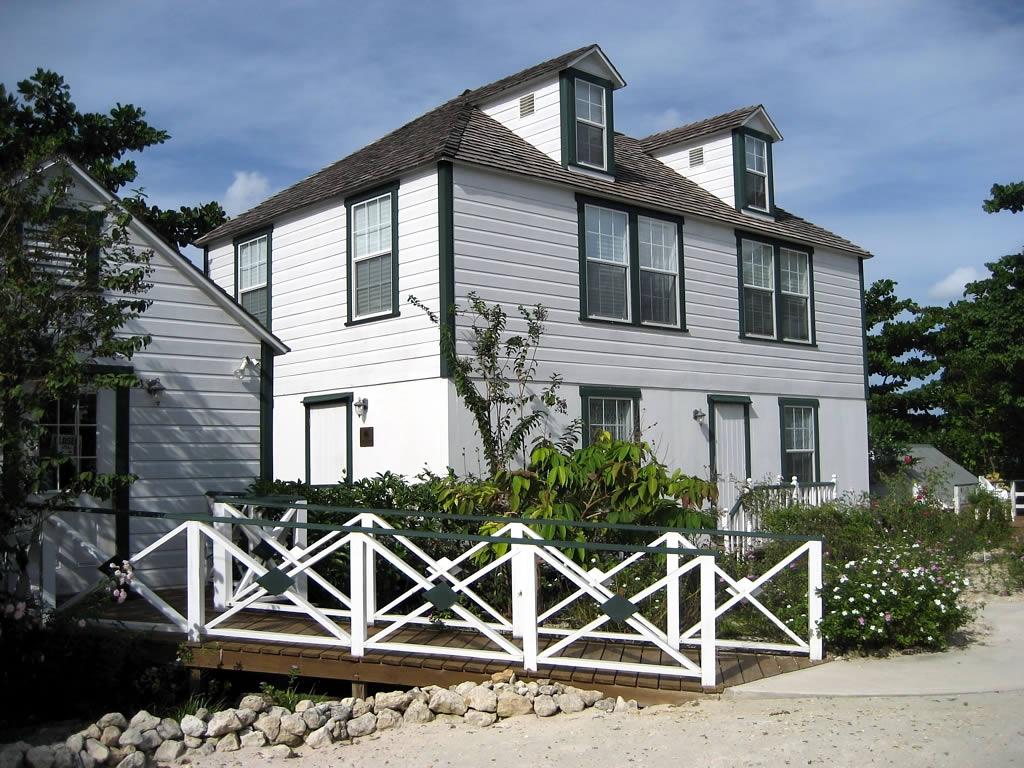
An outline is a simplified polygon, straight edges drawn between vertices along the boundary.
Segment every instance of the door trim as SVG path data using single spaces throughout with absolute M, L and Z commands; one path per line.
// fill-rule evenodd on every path
M 742 404 L 744 409 L 745 469 L 744 480 L 750 477 L 751 467 L 750 407 L 753 402 L 749 396 L 713 394 L 707 395 L 708 411 L 709 445 L 709 466 L 712 478 L 717 483 L 717 453 L 715 420 L 716 414 L 716 404 Z

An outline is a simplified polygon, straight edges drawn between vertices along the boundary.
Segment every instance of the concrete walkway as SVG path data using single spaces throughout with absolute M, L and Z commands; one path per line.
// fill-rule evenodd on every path
M 729 688 L 724 695 L 736 697 L 869 697 L 946 695 L 1024 691 L 1024 603 L 1019 595 L 1011 598 L 989 596 L 974 625 L 975 638 L 964 647 L 950 649 L 944 652 L 901 655 L 883 659 L 867 658 L 843 659 L 815 667 Z

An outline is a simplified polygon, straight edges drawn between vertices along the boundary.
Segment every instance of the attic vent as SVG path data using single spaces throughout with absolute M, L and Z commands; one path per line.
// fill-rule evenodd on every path
M 703 146 L 690 149 L 689 154 L 689 166 L 692 167 L 698 166 L 704 164 L 704 157 Z
M 534 93 L 530 93 L 520 97 L 520 118 L 525 117 L 533 114 L 535 110 L 534 97 Z

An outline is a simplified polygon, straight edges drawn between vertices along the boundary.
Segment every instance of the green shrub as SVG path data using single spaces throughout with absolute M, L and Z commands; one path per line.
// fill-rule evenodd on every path
M 878 539 L 879 532 L 871 508 L 863 504 L 854 504 L 845 498 L 818 507 L 796 506 L 774 509 L 766 509 L 761 516 L 762 526 L 765 531 L 775 533 L 814 536 L 823 537 L 828 557 L 835 561 L 846 561 L 864 556 Z

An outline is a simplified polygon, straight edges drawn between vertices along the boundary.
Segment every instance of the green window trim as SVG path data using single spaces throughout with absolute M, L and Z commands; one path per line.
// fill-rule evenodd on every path
M 583 195 L 577 194 L 578 241 L 580 296 L 580 321 L 587 323 L 605 323 L 620 326 L 629 326 L 649 328 L 665 331 L 687 332 L 686 319 L 684 252 L 685 248 L 683 227 L 684 218 Z M 590 317 L 588 307 L 588 287 L 587 283 L 588 263 L 586 248 L 586 209 L 588 205 L 623 213 L 627 216 L 628 258 L 627 275 L 630 318 L 621 320 L 603 317 Z M 642 320 L 641 291 L 641 276 L 638 221 L 642 217 L 675 225 L 677 248 L 677 325 L 671 325 Z
M 813 450 L 812 454 L 813 470 L 811 479 L 799 478 L 800 483 L 818 482 L 821 474 L 820 463 L 820 445 L 819 412 L 820 404 L 817 399 L 780 397 L 778 401 L 779 405 L 780 451 L 780 474 L 783 478 L 783 483 L 790 483 L 792 474 L 787 474 L 785 423 L 785 411 L 787 407 L 812 409 L 813 414 Z
M 715 421 L 716 404 L 743 404 L 744 412 L 745 466 L 744 479 L 751 478 L 751 455 L 750 408 L 752 401 L 749 396 L 712 394 L 707 396 L 708 409 L 709 457 L 709 465 L 712 477 L 717 479 L 717 439 Z
M 734 177 L 735 208 L 740 211 L 751 211 L 761 214 L 774 216 L 776 213 L 772 148 L 773 138 L 767 134 L 748 128 L 739 128 L 734 130 L 732 135 L 734 159 L 733 163 Z M 747 190 L 746 177 L 746 153 L 748 136 L 759 139 L 765 143 L 766 179 L 767 208 L 763 209 L 746 205 Z
M 234 291 L 233 295 L 236 302 L 244 309 L 242 293 L 240 286 L 240 274 L 239 251 L 241 246 L 266 236 L 266 282 L 264 287 L 266 292 L 266 322 L 261 324 L 268 330 L 272 330 L 272 235 L 273 227 L 253 231 L 233 239 L 234 263 Z M 260 322 L 257 316 L 246 310 L 253 318 Z M 208 264 L 208 255 L 204 257 Z M 259 290 L 258 287 L 250 290 Z
M 864 382 L 864 397 L 867 401 L 870 397 L 870 382 L 868 354 L 868 344 L 867 339 L 868 333 L 865 298 L 864 258 L 858 258 L 859 300 L 861 319 L 862 341 L 863 374 Z
M 453 164 L 449 161 L 440 161 L 438 165 L 438 220 L 439 242 L 439 315 L 441 319 L 440 332 L 446 329 L 453 341 L 455 337 L 455 317 L 450 311 L 455 302 L 454 251 L 454 193 Z M 451 375 L 449 361 L 442 347 L 440 351 L 440 377 L 447 378 Z
M 399 271 L 398 200 L 399 182 L 395 182 L 373 189 L 345 200 L 346 212 L 346 293 L 347 317 L 346 326 L 350 326 L 383 320 L 400 316 L 399 303 Z M 353 207 L 361 203 L 390 194 L 391 196 L 390 208 L 391 214 L 391 311 L 357 316 L 354 312 L 355 293 L 353 287 L 355 272 L 353 268 L 353 236 L 352 215 Z
M 44 227 L 34 231 L 43 232 L 43 236 L 38 242 L 36 247 L 43 251 L 58 250 L 48 247 L 53 244 L 53 228 L 65 217 L 74 227 L 84 225 L 89 237 L 94 239 L 92 246 L 85 255 L 85 287 L 89 289 L 99 289 L 101 266 L 101 250 L 99 241 L 106 218 L 104 212 L 81 207 L 58 206 L 49 210 L 46 217 L 50 225 L 49 230 Z M 24 244 L 27 237 L 31 240 L 31 231 L 26 229 L 25 222 L 19 220 L 16 225 L 19 239 Z
M 273 461 L 273 448 L 274 368 L 275 352 L 269 343 L 261 341 L 260 389 L 259 394 L 260 422 L 260 479 L 271 482 L 274 478 Z
M 310 415 L 311 409 L 321 406 L 344 404 L 346 408 L 346 484 L 351 484 L 353 476 L 353 451 L 352 408 L 354 395 L 351 391 L 323 395 L 309 396 L 303 398 L 304 416 L 305 472 L 305 482 L 311 484 L 310 422 Z
M 566 168 L 573 167 L 604 174 L 615 175 L 614 153 L 614 122 L 613 98 L 614 86 L 612 82 L 583 71 L 570 68 L 560 73 L 561 153 L 562 166 Z M 605 162 L 603 167 L 581 163 L 578 159 L 576 134 L 577 126 L 576 101 L 576 79 L 604 88 L 604 144 Z
M 632 400 L 633 433 L 637 434 L 640 430 L 640 414 L 639 407 L 642 396 L 640 388 L 622 387 L 608 387 L 580 386 L 579 390 L 581 401 L 581 412 L 583 424 L 582 444 L 584 448 L 591 443 L 591 424 L 589 403 L 590 399 L 607 399 Z
M 737 255 L 737 276 L 739 323 L 739 338 L 754 341 L 817 348 L 814 270 L 814 248 L 804 245 L 799 245 L 769 237 L 736 229 Z M 748 334 L 746 330 L 744 303 L 743 246 L 744 241 L 770 246 L 772 250 L 773 264 L 774 337 Z M 807 341 L 783 338 L 783 322 L 781 280 L 781 260 L 778 253 L 782 248 L 806 254 L 808 274 L 808 327 L 809 337 Z

